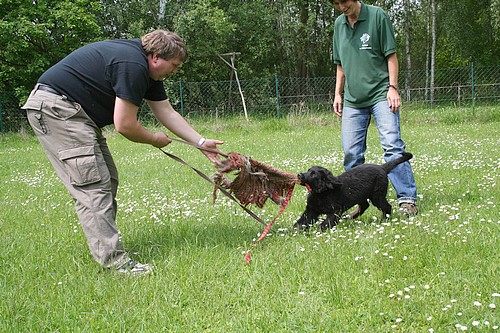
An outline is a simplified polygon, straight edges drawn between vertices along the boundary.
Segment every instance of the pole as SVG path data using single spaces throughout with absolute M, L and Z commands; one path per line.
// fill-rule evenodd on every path
M 247 122 L 249 121 L 248 116 L 246 105 L 243 93 L 240 82 L 238 76 L 237 70 L 235 66 L 235 56 L 240 54 L 242 53 L 236 52 L 231 52 L 233 53 L 220 54 L 218 55 L 221 60 L 233 70 L 237 83 L 239 92 L 241 97 L 243 107 L 245 116 Z M 231 56 L 231 63 L 230 63 L 223 58 L 223 56 Z
M 184 110 L 183 95 L 183 91 L 182 80 L 179 80 L 179 88 L 180 98 L 181 110 L 181 114 L 184 118 Z
M 277 115 L 279 119 L 280 117 L 280 108 L 279 91 L 279 82 L 278 75 L 279 74 L 275 73 L 275 89 L 276 101 L 276 105 Z
M 474 64 L 472 61 L 471 70 L 472 82 L 471 86 L 472 92 L 472 111 L 474 117 L 475 115 L 475 81 Z

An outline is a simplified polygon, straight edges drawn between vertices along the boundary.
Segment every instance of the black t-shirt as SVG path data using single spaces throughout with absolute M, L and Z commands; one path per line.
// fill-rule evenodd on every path
M 140 39 L 131 39 L 129 40 L 111 40 L 92 43 L 79 48 L 50 68 L 39 78 L 38 82 L 48 85 L 80 104 L 88 115 L 100 128 L 113 123 L 115 97 L 127 100 L 139 107 L 143 98 L 156 101 L 163 100 L 167 98 L 162 81 L 154 81 L 149 77 L 147 56 L 142 47 Z

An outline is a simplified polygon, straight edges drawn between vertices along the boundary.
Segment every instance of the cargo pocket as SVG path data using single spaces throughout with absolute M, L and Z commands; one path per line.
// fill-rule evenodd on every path
M 40 111 L 42 108 L 43 104 L 43 100 L 34 98 L 29 98 L 25 104 L 21 107 L 21 109 L 28 110 L 35 110 Z
M 59 159 L 63 162 L 70 177 L 70 183 L 79 186 L 87 185 L 99 182 L 102 179 L 99 170 L 95 153 L 95 146 L 84 146 L 86 147 L 81 147 L 63 150 L 59 152 Z
M 48 125 L 42 112 L 43 101 L 37 100 L 28 100 L 26 104 L 21 108 L 26 110 L 28 121 L 31 126 L 37 135 L 44 135 L 49 134 Z

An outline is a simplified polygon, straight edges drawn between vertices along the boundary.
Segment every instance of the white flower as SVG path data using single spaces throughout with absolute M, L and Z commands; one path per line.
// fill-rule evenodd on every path
M 496 308 L 496 305 L 494 303 L 490 303 L 492 304 L 489 304 L 489 308 L 494 309 Z
M 475 306 L 479 307 L 482 306 L 482 303 L 481 303 L 477 301 L 475 301 L 474 303 L 474 307 Z
M 480 322 L 478 321 L 473 321 L 472 324 L 472 326 L 479 326 Z

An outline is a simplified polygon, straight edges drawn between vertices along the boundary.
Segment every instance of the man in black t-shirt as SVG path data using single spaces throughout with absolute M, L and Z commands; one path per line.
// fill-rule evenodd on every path
M 107 125 L 114 124 L 116 130 L 131 141 L 150 144 L 159 148 L 168 145 L 171 141 L 168 135 L 162 132 L 153 133 L 138 122 L 137 115 L 142 99 L 146 101 L 160 123 L 176 135 L 188 142 L 222 153 L 217 146 L 223 141 L 206 139 L 188 124 L 182 116 L 173 109 L 167 98 L 162 80 L 177 72 L 178 67 L 187 59 L 186 46 L 177 34 L 163 30 L 156 30 L 138 39 L 101 41 L 81 47 L 50 68 L 41 76 L 23 108 L 27 111 L 28 119 L 55 170 L 75 201 L 77 214 L 88 241 L 89 248 L 93 257 L 102 267 L 133 274 L 146 274 L 152 271 L 152 265 L 134 262 L 121 247 L 118 231 L 115 224 L 117 206 L 115 198 L 118 186 L 118 173 L 101 128 Z M 217 154 L 201 150 L 214 163 L 220 162 Z

